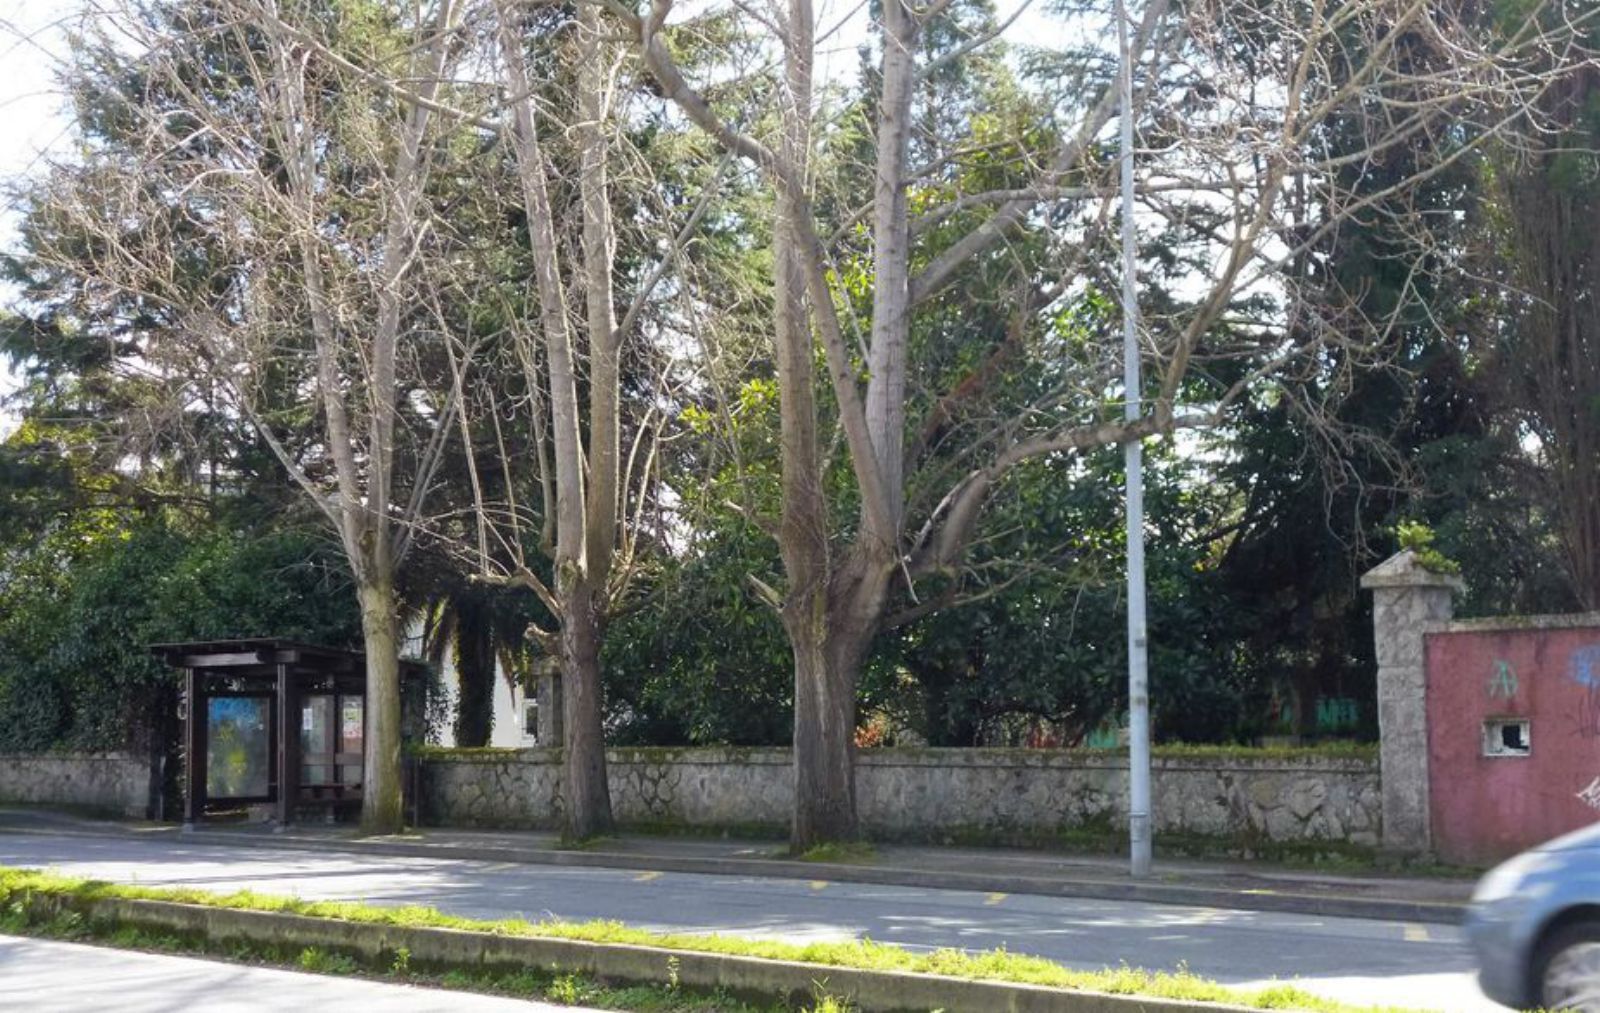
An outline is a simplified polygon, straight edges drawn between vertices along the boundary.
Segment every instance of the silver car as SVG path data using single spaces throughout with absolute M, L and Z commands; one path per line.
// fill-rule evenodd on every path
M 1600 1013 L 1600 823 L 1553 840 L 1513 858 L 1488 872 L 1477 885 L 1466 928 L 1480 965 L 1480 985 L 1489 998 L 1512 1007 Z

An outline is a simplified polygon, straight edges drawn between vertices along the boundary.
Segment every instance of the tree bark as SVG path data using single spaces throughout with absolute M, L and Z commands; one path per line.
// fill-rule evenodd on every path
M 873 226 L 873 263 L 875 268 L 866 414 L 876 463 L 888 501 L 884 530 L 874 532 L 879 539 L 891 543 L 897 542 L 904 509 L 904 434 L 910 302 L 910 232 L 907 202 L 907 164 L 919 23 L 903 0 L 884 0 L 882 7 L 883 37 L 882 82 L 878 113 Z M 863 509 L 863 526 L 872 523 L 872 514 Z
M 812 21 L 809 0 L 791 0 L 779 157 L 788 170 L 776 180 L 774 244 L 775 347 L 780 395 L 782 508 L 778 541 L 788 584 L 781 612 L 795 664 L 794 766 L 795 792 L 791 845 L 798 852 L 823 841 L 853 838 L 857 831 L 853 770 L 855 669 L 835 663 L 840 646 L 834 638 L 830 597 L 831 550 L 818 435 L 814 342 L 808 308 L 807 247 L 804 236 L 810 206 L 799 186 L 809 160 Z
M 795 723 L 794 728 L 795 794 L 791 846 L 798 853 L 824 842 L 854 839 L 858 833 L 854 771 L 855 689 L 857 672 L 837 661 L 846 645 L 830 635 L 825 612 L 817 622 L 790 625 L 789 636 L 795 660 Z
M 612 280 L 615 242 L 608 177 L 607 92 L 609 73 L 599 5 L 583 4 L 579 6 L 579 122 L 577 126 L 581 161 L 582 265 L 589 374 L 589 445 L 583 476 L 587 481 L 582 551 L 584 558 L 583 578 L 575 583 L 562 618 L 567 670 L 564 699 L 567 835 L 581 841 L 610 831 L 613 820 L 607 780 L 603 717 L 603 688 L 600 655 L 605 617 L 609 607 L 608 584 L 616 551 L 618 526 L 621 394 L 620 387 L 620 335 L 617 327 Z
M 857 691 L 861 670 L 887 608 L 894 561 L 859 544 L 850 550 L 822 593 L 788 601 L 783 615 L 795 662 L 795 807 L 790 846 L 799 853 L 826 841 L 854 839 L 859 833 L 854 774 Z
M 577 842 L 608 833 L 613 826 L 604 748 L 603 699 L 599 657 L 603 627 L 601 619 L 605 605 L 603 592 L 591 587 L 588 582 L 576 582 L 566 597 L 561 631 L 565 738 L 563 746 L 563 801 L 566 838 Z
M 394 834 L 404 829 L 401 777 L 401 709 L 396 601 L 393 583 L 386 570 L 382 576 L 360 583 L 357 590 L 360 605 L 366 663 L 365 750 L 361 827 L 365 834 Z

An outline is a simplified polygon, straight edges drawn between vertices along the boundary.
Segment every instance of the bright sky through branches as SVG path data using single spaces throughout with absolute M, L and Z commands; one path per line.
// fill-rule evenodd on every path
M 11 181 L 36 169 L 44 155 L 68 139 L 69 131 L 61 96 L 54 86 L 51 67 L 61 53 L 65 39 L 63 27 L 82 7 L 76 0 L 0 0 L 0 120 L 4 125 L 6 143 L 0 147 L 0 180 Z M 8 249 L 15 239 L 16 217 L 8 202 L 0 212 L 0 242 Z M 17 379 L 0 365 L 0 398 L 14 391 Z M 9 433 L 16 423 L 16 417 L 0 407 L 0 438 Z
M 53 80 L 53 66 L 61 57 L 66 44 L 66 31 L 93 0 L 0 0 L 0 123 L 4 124 L 5 145 L 0 146 L 0 181 L 12 181 L 39 170 L 47 157 L 60 154 L 72 135 L 64 101 Z M 868 0 L 835 0 L 818 5 L 819 47 L 819 78 L 839 80 L 853 78 L 860 65 L 859 49 L 867 34 Z M 1003 23 L 1018 15 L 1001 38 L 1036 45 L 1051 45 L 1067 35 L 1064 23 L 1047 13 L 1048 0 L 1020 0 L 1026 8 L 1017 14 L 1018 0 L 998 0 L 997 17 Z M 0 208 L 0 248 L 11 249 L 16 239 L 17 216 L 8 202 Z M 15 390 L 19 380 L 0 364 L 0 400 Z M 16 416 L 0 406 L 0 439 L 16 426 Z M 693 3 L 679 4 L 686 11 L 692 10 Z M 0 299 L 9 299 L 10 294 L 0 291 Z

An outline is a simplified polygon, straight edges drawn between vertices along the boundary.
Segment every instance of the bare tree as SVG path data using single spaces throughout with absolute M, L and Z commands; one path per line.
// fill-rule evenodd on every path
M 534 263 L 543 357 L 547 363 L 553 469 L 554 567 L 554 589 L 539 585 L 532 569 L 521 564 L 520 576 L 536 586 L 560 624 L 559 638 L 551 638 L 562 664 L 565 717 L 563 800 L 568 836 L 581 840 L 611 829 L 611 811 L 605 768 L 599 660 L 600 634 L 608 576 L 616 549 L 616 513 L 618 506 L 618 341 L 611 282 L 614 239 L 611 225 L 603 106 L 610 81 L 599 41 L 598 11 L 585 6 L 580 24 L 579 116 L 582 234 L 580 262 L 585 296 L 584 335 L 590 364 L 588 447 L 584 449 L 573 330 L 569 320 L 557 226 L 549 194 L 549 170 L 524 52 L 525 38 L 513 4 L 499 0 L 499 32 L 514 121 L 512 136 Z
M 434 258 L 440 232 L 449 232 L 428 195 L 446 92 L 456 56 L 459 3 L 374 5 L 372 23 L 358 26 L 331 9 L 266 0 L 221 0 L 150 10 L 140 3 L 98 4 L 84 23 L 79 58 L 62 73 L 85 120 L 117 124 L 118 142 L 87 138 L 80 161 L 59 165 L 28 197 L 35 211 L 62 222 L 60 247 L 33 250 L 40 259 L 85 275 L 110 306 L 126 307 L 124 367 L 161 376 L 180 400 L 186 391 L 214 392 L 255 428 L 295 483 L 335 529 L 356 581 L 366 655 L 367 716 L 362 825 L 367 832 L 396 832 L 402 825 L 396 572 L 411 546 L 449 430 L 454 400 L 422 383 L 421 365 L 436 342 Z
M 935 53 L 924 44 L 927 31 L 959 8 L 886 0 L 874 29 L 880 59 L 870 98 L 872 201 L 849 215 L 824 218 L 818 208 L 839 205 L 849 185 L 816 168 L 815 150 L 837 110 L 820 107 L 812 91 L 818 32 L 810 0 L 789 0 L 765 9 L 734 5 L 774 37 L 768 116 L 727 109 L 676 63 L 669 25 L 672 0 L 655 0 L 642 16 L 611 3 L 657 83 L 688 118 L 767 175 L 776 196 L 776 350 L 782 401 L 784 503 L 778 535 L 789 586 L 765 592 L 783 619 L 795 662 L 796 848 L 856 833 L 852 752 L 857 674 L 897 595 L 917 597 L 919 583 L 959 575 L 990 493 L 1020 464 L 1213 423 L 1239 398 L 1280 395 L 1273 378 L 1332 358 L 1353 366 L 1378 345 L 1386 322 L 1305 294 L 1319 283 L 1317 244 L 1347 221 L 1378 221 L 1409 239 L 1417 271 L 1438 269 L 1425 211 L 1408 200 L 1423 181 L 1521 123 L 1559 67 L 1590 59 L 1578 44 L 1592 11 L 1550 0 L 1536 16 L 1508 25 L 1486 24 L 1458 5 L 1379 0 L 1147 3 L 1135 29 L 1141 131 L 1139 198 L 1147 225 L 1181 246 L 1187 297 L 1148 308 L 1144 350 L 1151 378 L 1138 419 L 1124 422 L 1117 402 L 1118 344 L 1111 333 L 1064 363 L 1052 389 L 1020 406 L 995 397 L 995 363 L 1015 350 L 998 334 L 985 362 L 926 401 L 914 398 L 913 330 L 960 283 L 1005 261 L 1022 237 L 1051 234 L 1062 270 L 1051 278 L 1022 278 L 1019 332 L 1045 334 L 1049 310 L 1088 287 L 1105 290 L 1097 247 L 1114 189 L 1104 139 L 1118 106 L 1105 67 L 1109 46 L 1093 47 L 1051 114 L 1053 145 L 1042 150 L 1025 129 L 981 147 L 1024 168 L 1026 178 L 1002 189 L 956 190 L 973 139 L 938 134 L 939 118 L 917 109 L 939 103 L 938 74 L 993 44 L 1007 26 L 980 19 L 955 22 L 964 39 Z M 820 411 L 814 397 L 814 341 L 819 342 L 860 510 L 845 524 L 834 519 L 825 500 Z M 852 256 L 865 261 L 871 288 L 871 326 L 856 329 L 849 296 L 835 282 Z M 1361 170 L 1401 151 L 1426 153 L 1403 178 L 1379 190 L 1363 184 Z M 1504 115 L 1471 132 L 1452 128 L 1466 107 L 1495 107 Z M 912 216 L 908 194 L 945 193 L 946 203 Z M 853 247 L 853 222 L 870 221 L 870 241 Z M 1353 132 L 1359 140 L 1335 147 L 1332 134 Z
M 652 497 L 660 432 L 672 405 L 663 353 L 642 339 L 658 295 L 670 290 L 686 298 L 685 247 L 716 193 L 716 173 L 704 191 L 679 209 L 661 197 L 646 158 L 622 137 L 643 96 L 610 17 L 598 5 L 580 4 L 574 13 L 516 0 L 494 0 L 484 64 L 495 68 L 506 114 L 499 128 L 514 172 L 532 271 L 529 320 L 513 309 L 505 333 L 481 348 L 457 336 L 452 360 L 461 401 L 472 408 L 458 420 L 472 465 L 473 517 L 457 548 L 484 580 L 532 590 L 554 623 L 533 625 L 528 636 L 561 665 L 564 716 L 562 803 L 565 834 L 579 840 L 605 833 L 612 825 L 604 746 L 601 652 L 606 622 L 634 576 L 639 530 Z M 639 208 L 639 220 L 623 230 L 643 268 L 617 293 L 619 230 L 612 207 L 618 203 Z M 507 440 L 507 424 L 526 428 L 528 440 Z M 631 396 L 624 397 L 624 358 L 631 364 Z M 518 498 L 529 488 L 537 490 L 534 503 Z

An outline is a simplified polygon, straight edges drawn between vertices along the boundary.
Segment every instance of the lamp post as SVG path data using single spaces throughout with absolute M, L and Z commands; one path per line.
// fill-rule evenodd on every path
M 1128 597 L 1129 787 L 1130 872 L 1135 878 L 1148 875 L 1151 868 L 1151 775 L 1142 463 L 1142 444 L 1136 437 L 1124 442 L 1126 489 L 1126 550 Z M 1136 58 L 1130 38 L 1126 0 L 1117 0 L 1115 8 L 1119 47 L 1119 66 L 1121 234 L 1125 420 L 1138 421 L 1142 408 L 1138 333 L 1137 260 L 1134 208 L 1134 138 L 1132 68 Z

